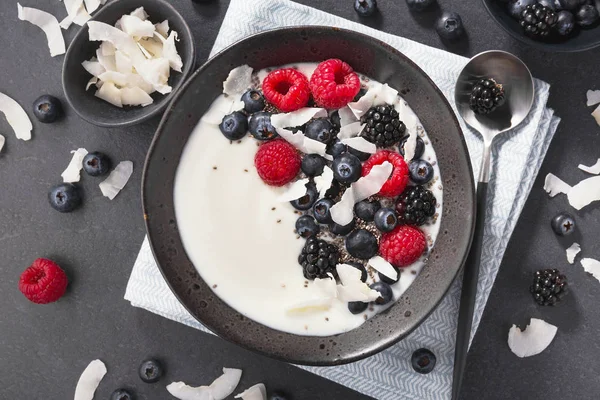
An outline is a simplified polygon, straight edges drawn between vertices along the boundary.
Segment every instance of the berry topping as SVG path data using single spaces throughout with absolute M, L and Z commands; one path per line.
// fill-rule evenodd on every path
M 530 287 L 530 291 L 533 296 L 535 301 L 540 305 L 548 305 L 552 306 L 559 302 L 568 291 L 566 275 L 561 275 L 557 269 L 538 270 L 534 274 L 533 283 Z
M 393 300 L 393 292 L 391 288 L 387 283 L 379 281 L 374 283 L 370 285 L 370 288 L 379 292 L 380 296 L 375 300 L 375 304 L 384 305 L 388 303 Z
M 132 394 L 128 391 L 125 389 L 116 389 L 111 395 L 110 400 L 133 400 L 134 398 Z
M 551 226 L 553 230 L 557 235 L 562 236 L 566 236 L 571 234 L 574 232 L 576 225 L 574 217 L 570 214 L 566 213 L 560 213 L 554 217 L 551 221 Z
M 331 156 L 335 158 L 340 156 L 342 154 L 348 152 L 349 149 L 347 145 L 343 144 L 340 140 L 336 138 L 328 147 L 326 153 L 331 155 Z
M 365 311 L 368 307 L 368 303 L 363 302 L 359 301 L 354 301 L 356 302 L 349 302 L 348 305 L 348 309 L 353 315 L 359 314 Z
M 343 153 L 343 154 L 335 158 L 332 164 L 332 168 L 335 179 L 341 183 L 352 183 L 357 181 L 361 177 L 362 167 L 360 160 L 355 156 L 349 153 Z
M 386 197 L 395 197 L 402 193 L 406 187 L 409 179 L 408 167 L 404 159 L 400 154 L 386 150 L 381 150 L 371 156 L 363 165 L 362 174 L 364 176 L 368 175 L 373 166 L 382 164 L 386 161 L 390 162 L 393 167 L 392 173 L 385 184 L 381 188 L 379 195 Z
M 49 95 L 43 95 L 34 101 L 33 106 L 33 112 L 35 116 L 40 122 L 45 123 L 50 123 L 54 122 L 62 116 L 63 112 L 62 105 L 59 99 L 53 96 Z
M 309 210 L 314 204 L 318 198 L 318 193 L 315 184 L 310 182 L 306 185 L 307 191 L 305 195 L 297 199 L 290 202 L 293 207 L 299 210 L 304 211 Z
M 415 262 L 424 252 L 427 246 L 424 234 L 418 229 L 414 227 L 405 225 L 397 226 L 393 231 L 387 233 L 383 233 L 380 241 L 379 252 L 382 257 L 396 267 L 405 267 Z
M 250 89 L 242 95 L 241 100 L 244 104 L 244 110 L 250 114 L 258 112 L 263 110 L 265 106 L 265 101 L 263 95 L 258 91 Z
M 71 212 L 80 206 L 82 201 L 78 187 L 70 183 L 62 183 L 50 189 L 48 195 L 48 199 L 51 206 L 56 210 L 63 213 Z
M 248 120 L 248 129 L 251 134 L 255 139 L 264 141 L 276 138 L 278 135 L 276 129 L 272 126 L 271 121 L 271 113 L 265 112 L 258 112 L 251 115 Z
M 398 222 L 398 218 L 395 211 L 390 208 L 380 208 L 375 214 L 374 219 L 375 226 L 382 232 L 389 232 L 393 230 L 397 226 Z
M 266 184 L 274 186 L 282 186 L 292 181 L 296 176 L 300 170 L 301 160 L 299 154 L 293 146 L 284 140 L 279 139 L 264 143 L 259 147 L 255 157 L 255 166 L 260 177 Z
M 108 173 L 111 167 L 112 163 L 108 156 L 100 152 L 93 152 L 87 154 L 83 159 L 83 168 L 88 175 L 93 176 L 100 176 L 104 175 Z
M 270 72 L 264 80 L 262 87 L 265 98 L 282 112 L 291 112 L 299 109 L 305 107 L 308 103 L 310 96 L 309 83 L 307 78 L 300 72 L 292 68 L 286 68 L 277 70 Z
M 510 15 L 514 18 L 518 20 L 523 12 L 526 8 L 527 6 L 535 4 L 538 0 L 519 0 L 513 1 L 511 0 L 508 4 L 508 11 Z
M 331 109 L 338 109 L 343 107 L 353 100 L 360 90 L 360 79 L 350 65 L 338 59 L 330 59 L 319 64 L 313 73 L 310 80 L 310 89 L 316 104 L 320 107 Z
M 354 8 L 357 13 L 360 17 L 367 17 L 371 16 L 377 12 L 377 0 L 355 0 L 354 4 Z
M 332 123 L 326 118 L 319 118 L 311 121 L 307 124 L 304 132 L 305 136 L 310 138 L 321 142 L 327 144 L 334 138 L 333 127 Z
M 42 258 L 38 258 L 21 274 L 18 285 L 19 289 L 24 296 L 32 302 L 38 304 L 46 304 L 56 301 L 63 296 L 66 290 L 68 282 L 66 274 L 57 264 L 50 260 Z
M 306 154 L 302 159 L 301 165 L 301 169 L 307 176 L 312 177 L 322 175 L 326 162 L 324 158 L 317 154 Z
M 488 114 L 494 111 L 499 107 L 503 105 L 505 101 L 505 93 L 501 84 L 497 84 L 493 79 L 480 79 L 473 87 L 470 98 L 470 109 L 476 114 Z
M 304 215 L 299 218 L 298 219 L 295 224 L 295 228 L 298 235 L 304 238 L 307 238 L 318 233 L 320 229 L 318 225 L 313 217 L 308 215 Z
M 225 137 L 230 140 L 239 140 L 243 138 L 246 134 L 248 130 L 248 119 L 245 114 L 239 111 L 237 111 L 225 116 L 222 121 L 219 125 L 220 130 Z
M 361 123 L 366 125 L 361 134 L 366 140 L 377 145 L 379 147 L 389 147 L 398 143 L 401 139 L 406 131 L 406 127 L 402 121 L 400 121 L 398 112 L 390 105 L 383 105 L 370 108 L 366 114 L 361 117 Z
M 362 282 L 366 282 L 368 275 L 366 267 L 361 263 L 353 261 L 349 261 L 345 263 L 361 271 L 361 280 Z
M 365 199 L 355 204 L 354 208 L 354 212 L 356 216 L 366 222 L 373 222 L 375 217 L 375 213 L 381 208 L 381 204 L 376 200 L 371 200 Z
M 400 223 L 408 225 L 415 225 L 419 226 L 425 224 L 429 218 L 433 217 L 435 213 L 437 201 L 435 197 L 431 191 L 427 190 L 422 186 L 416 186 L 410 187 L 397 199 L 396 210 Z
M 408 6 L 411 10 L 416 11 L 418 12 L 423 11 L 433 5 L 437 1 L 433 0 L 406 0 L 406 2 Z
M 575 17 L 578 25 L 583 26 L 589 26 L 594 24 L 600 17 L 598 9 L 593 5 L 589 4 L 585 4 L 575 13 Z M 595 3 L 598 5 L 598 2 Z
M 143 382 L 148 383 L 153 383 L 158 382 L 161 378 L 163 374 L 163 368 L 161 363 L 156 360 L 149 359 L 144 361 L 140 364 L 138 372 L 140 377 Z
M 412 355 L 411 362 L 413 369 L 417 372 L 422 374 L 426 374 L 430 373 L 434 369 L 436 362 L 436 357 L 431 351 L 427 349 L 422 348 L 415 351 Z
M 531 36 L 539 38 L 547 37 L 550 33 L 551 29 L 557 22 L 557 16 L 555 12 L 549 8 L 537 3 L 528 6 L 523 10 L 520 16 L 519 22 L 525 33 Z M 595 12 L 597 17 L 597 12 L 593 6 Z
M 353 219 L 350 223 L 344 226 L 340 225 L 336 223 L 331 223 L 329 226 L 330 232 L 336 235 L 340 236 L 344 236 L 349 234 L 354 228 L 356 223 L 355 219 Z
M 409 172 L 411 181 L 419 185 L 427 183 L 433 178 L 434 172 L 432 165 L 428 162 L 424 160 L 418 160 L 414 161 L 411 161 L 409 165 Z
M 340 254 L 336 246 L 323 240 L 317 238 L 313 236 L 308 238 L 298 258 L 298 262 L 302 266 L 305 279 L 326 278 L 328 277 L 327 273 L 331 273 L 335 276 L 338 276 L 335 268 L 339 260 Z
M 464 26 L 461 18 L 459 14 L 455 12 L 446 12 L 436 21 L 436 30 L 438 34 L 441 38 L 449 41 L 453 41 L 458 39 L 464 35 Z
M 396 279 L 392 279 L 383 274 L 379 272 L 378 274 L 379 280 L 391 285 L 399 281 L 400 277 L 400 273 L 398 273 Z M 399 272 L 401 271 L 397 271 Z
M 423 141 L 418 135 L 417 137 L 415 151 L 414 156 L 412 160 L 414 160 L 418 159 L 423 155 L 425 146 Z M 404 151 L 404 146 L 409 137 L 407 135 L 401 142 L 399 148 L 399 153 L 404 156 L 405 152 Z
M 313 206 L 313 213 L 316 220 L 320 223 L 324 224 L 328 224 L 332 222 L 332 218 L 330 212 L 331 207 L 336 203 L 333 200 L 325 198 L 326 199 L 321 199 L 317 200 Z
M 348 253 L 355 258 L 367 260 L 376 255 L 378 251 L 378 247 L 377 238 L 370 232 L 364 229 L 359 229 L 350 233 L 347 237 L 345 242 Z
M 557 15 L 557 23 L 555 27 L 559 35 L 564 36 L 569 36 L 573 31 L 575 27 L 575 16 L 571 12 L 567 11 L 560 11 Z

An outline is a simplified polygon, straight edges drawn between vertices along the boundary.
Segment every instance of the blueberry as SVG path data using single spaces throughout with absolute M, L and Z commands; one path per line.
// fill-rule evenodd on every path
M 339 111 L 337 109 L 329 114 L 329 117 L 333 126 L 339 130 L 341 127 L 341 119 L 339 115 Z
M 83 168 L 86 173 L 91 176 L 100 176 L 104 175 L 108 173 L 111 167 L 112 162 L 108 156 L 100 152 L 93 152 L 86 155 L 83 160 Z
M 82 199 L 78 187 L 70 183 L 63 183 L 51 188 L 48 194 L 48 199 L 52 208 L 60 212 L 65 213 L 73 211 L 81 205 Z
M 374 220 L 375 225 L 379 231 L 384 232 L 389 232 L 393 230 L 397 226 L 398 220 L 395 210 L 388 208 L 381 208 L 375 213 Z
M 362 166 L 360 160 L 355 156 L 349 153 L 345 153 L 334 159 L 332 166 L 333 171 L 335 179 L 342 183 L 352 183 L 357 181 L 361 177 L 362 171 Z
M 354 8 L 357 13 L 360 17 L 368 17 L 374 15 L 377 10 L 377 0 L 355 0 L 354 4 Z
M 350 255 L 356 258 L 368 260 L 376 255 L 379 248 L 377 238 L 370 232 L 364 229 L 359 229 L 350 233 L 347 237 L 345 242 L 346 246 L 346 249 Z
M 53 96 L 49 95 L 42 95 L 34 101 L 33 106 L 33 112 L 36 117 L 40 122 L 45 123 L 53 123 L 63 115 L 63 110 L 62 105 L 59 99 Z
M 362 282 L 366 282 L 368 275 L 366 267 L 361 263 L 353 261 L 349 261 L 345 263 L 361 271 L 361 280 Z
M 516 0 L 516 1 L 509 3 L 508 8 L 509 13 L 512 17 L 516 19 L 520 19 L 522 13 L 526 8 L 527 6 L 535 4 L 538 0 Z
M 589 26 L 593 24 L 598 20 L 600 16 L 598 11 L 595 6 L 591 5 L 584 5 L 577 11 L 575 15 L 577 23 L 581 26 Z
M 330 232 L 336 235 L 340 236 L 344 236 L 348 234 L 354 229 L 355 225 L 355 219 L 354 219 L 348 224 L 343 226 L 336 223 L 333 223 L 329 224 L 329 226 Z
M 287 400 L 289 399 L 288 396 L 280 392 L 274 392 L 269 398 L 269 400 Z
M 348 152 L 353 155 L 356 156 L 359 160 L 363 162 L 368 160 L 369 159 L 371 155 L 370 153 L 362 152 L 349 146 L 348 147 Z
M 411 10 L 418 11 L 423 11 L 434 4 L 437 1 L 433 0 L 406 0 L 406 2 L 408 6 Z
M 351 313 L 355 315 L 364 312 L 368 307 L 368 303 L 363 302 L 359 301 L 354 301 L 356 302 L 349 302 L 348 304 L 348 308 Z
M 375 304 L 384 305 L 392 301 L 393 297 L 393 292 L 390 286 L 384 282 L 380 281 L 374 283 L 370 285 L 370 288 L 379 292 L 380 296 L 375 300 Z
M 298 235 L 304 238 L 307 238 L 314 235 L 320 231 L 319 225 L 315 221 L 313 217 L 309 215 L 304 215 L 297 219 L 295 224 L 295 228 Z
M 158 382 L 161 378 L 163 373 L 163 369 L 161 363 L 155 360 L 149 359 L 142 362 L 139 367 L 139 375 L 142 380 L 146 383 L 153 383 Z
M 545 7 L 546 7 L 552 10 L 556 11 L 559 5 L 558 2 L 561 0 L 538 0 L 538 3 Z M 576 0 L 574 1 L 578 1 L 580 0 Z
M 326 151 L 326 153 L 330 155 L 334 158 L 338 157 L 344 153 L 348 152 L 348 146 L 342 143 L 341 142 L 340 140 L 336 138 L 333 142 L 331 142 Z
M 586 3 L 583 3 L 579 0 L 555 0 L 558 4 L 560 9 L 565 10 L 573 10 L 580 6 L 580 5 L 584 5 Z
M 410 178 L 415 184 L 421 185 L 429 182 L 433 178 L 434 172 L 432 165 L 428 162 L 424 160 L 417 160 L 415 161 L 411 161 L 409 165 L 409 172 Z
M 308 154 L 303 157 L 301 165 L 301 169 L 307 176 L 312 177 L 322 175 L 326 162 L 324 158 L 317 154 Z
M 128 391 L 124 389 L 116 389 L 111 395 L 110 400 L 133 400 L 134 398 L 132 394 Z
M 271 125 L 271 113 L 261 111 L 251 115 L 248 120 L 248 129 L 254 138 L 258 140 L 269 140 L 277 137 L 278 135 L 275 128 Z
M 223 117 L 222 121 L 219 125 L 220 130 L 225 137 L 230 140 L 239 140 L 243 138 L 246 134 L 248 130 L 248 120 L 245 114 L 239 111 L 237 111 Z
M 415 371 L 422 374 L 427 374 L 431 372 L 434 368 L 436 363 L 436 357 L 430 350 L 423 348 L 417 350 L 412 354 L 411 361 L 412 366 Z
M 460 15 L 454 12 L 445 12 L 438 20 L 436 23 L 436 30 L 441 38 L 450 41 L 456 40 L 464 35 L 464 27 Z
M 340 194 L 342 187 L 339 182 L 334 179 L 333 181 L 332 179 L 331 187 L 325 192 L 325 196 L 324 197 L 332 199 L 334 199 Z
M 332 220 L 330 212 L 331 207 L 336 203 L 333 200 L 325 198 L 326 199 L 320 199 L 315 202 L 313 206 L 313 213 L 315 218 L 319 223 L 326 224 L 332 223 Z
M 391 285 L 399 281 L 400 277 L 400 273 L 399 270 L 397 276 L 395 280 L 390 278 L 383 274 L 379 272 L 378 275 L 379 279 L 384 282 L 390 285 Z
M 303 196 L 298 199 L 291 201 L 292 206 L 297 209 L 303 211 L 309 210 L 311 208 L 318 198 L 318 193 L 316 187 L 314 183 L 311 182 L 306 185 L 307 189 L 307 193 Z
M 309 138 L 326 144 L 330 143 L 334 136 L 333 131 L 333 126 L 329 120 L 325 118 L 319 118 L 311 121 L 307 124 L 304 132 L 305 136 Z
M 573 233 L 576 227 L 575 219 L 571 214 L 565 213 L 560 213 L 554 217 L 551 221 L 551 226 L 553 230 L 557 235 L 561 236 L 565 236 L 569 235 Z
M 356 216 L 366 222 L 370 222 L 374 221 L 375 213 L 381 208 L 381 204 L 376 200 L 371 200 L 365 199 L 355 204 L 354 208 L 354 212 Z
M 557 23 L 555 27 L 558 33 L 563 36 L 567 36 L 571 34 L 575 27 L 575 17 L 571 12 L 567 11 L 560 11 L 557 15 Z
M 415 153 L 413 159 L 414 160 L 418 159 L 423 155 L 425 146 L 424 141 L 418 135 L 417 138 L 415 149 Z M 404 156 L 404 146 L 407 140 L 408 140 L 408 136 L 403 139 L 402 140 L 399 147 L 399 153 Z
M 241 99 L 244 104 L 244 110 L 250 114 L 258 112 L 263 110 L 265 106 L 265 101 L 263 95 L 259 92 L 255 90 L 249 90 L 242 95 Z

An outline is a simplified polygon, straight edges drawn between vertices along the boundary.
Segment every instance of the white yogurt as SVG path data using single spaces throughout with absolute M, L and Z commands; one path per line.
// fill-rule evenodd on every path
M 304 278 L 297 260 L 305 241 L 294 233 L 295 223 L 299 215 L 289 202 L 281 203 L 277 199 L 285 189 L 271 187 L 262 182 L 254 166 L 254 157 L 259 143 L 248 135 L 239 142 L 231 142 L 224 137 L 217 126 L 202 120 L 191 135 L 182 155 L 175 179 L 174 198 L 176 216 L 179 230 L 185 250 L 201 276 L 220 298 L 243 315 L 271 328 L 300 335 L 324 336 L 342 333 L 357 327 L 384 307 L 376 306 L 362 314 L 354 315 L 349 312 L 345 303 L 335 299 L 330 310 L 291 315 L 285 311 L 301 302 L 321 297 L 320 290 Z M 442 190 L 439 171 L 433 149 L 422 130 L 421 135 L 426 144 L 423 158 L 434 164 L 435 176 L 430 186 L 440 205 L 438 209 L 441 215 Z M 424 255 L 421 260 L 403 270 L 399 281 L 393 286 L 395 301 L 407 289 L 423 266 Z M 422 227 L 432 248 L 439 229 L 439 217 L 435 223 Z M 298 65 L 304 73 L 310 74 L 317 64 Z M 261 82 L 267 72 L 259 70 L 258 75 Z

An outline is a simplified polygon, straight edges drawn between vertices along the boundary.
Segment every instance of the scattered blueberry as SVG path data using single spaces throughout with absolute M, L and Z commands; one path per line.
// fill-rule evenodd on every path
M 583 5 L 576 13 L 575 15 L 577 23 L 581 26 L 589 26 L 593 24 L 598 20 L 600 16 L 598 11 L 594 5 Z
M 571 12 L 567 11 L 560 11 L 557 15 L 557 23 L 555 27 L 558 33 L 562 36 L 566 36 L 570 35 L 573 31 L 575 27 L 575 17 Z
M 354 212 L 356 216 L 366 222 L 370 222 L 374 221 L 375 213 L 381 208 L 381 204 L 376 200 L 371 200 L 365 199 L 355 204 L 354 208 Z
M 409 170 L 410 178 L 415 184 L 421 185 L 429 182 L 433 178 L 434 172 L 432 165 L 428 162 L 424 160 L 417 160 L 415 161 L 411 161 L 409 165 Z
M 344 153 L 348 152 L 348 146 L 342 143 L 341 142 L 340 140 L 336 138 L 333 142 L 331 142 L 326 151 L 326 153 L 330 155 L 334 158 L 338 157 Z
M 111 167 L 111 162 L 110 158 L 106 155 L 100 152 L 93 152 L 86 155 L 83 160 L 83 168 L 86 173 L 91 176 L 100 176 L 104 175 L 108 173 Z
M 459 14 L 454 12 L 445 12 L 438 20 L 436 23 L 436 30 L 441 38 L 450 41 L 456 40 L 464 35 L 464 26 L 461 18 Z
M 258 140 L 269 140 L 274 138 L 278 136 L 276 129 L 272 126 L 271 121 L 271 113 L 261 111 L 251 115 L 248 120 L 248 129 L 254 138 Z
M 570 214 L 566 213 L 560 213 L 553 218 L 551 222 L 551 226 L 555 233 L 560 236 L 565 236 L 569 235 L 575 231 L 576 225 L 574 217 Z
M 354 8 L 357 13 L 360 17 L 368 17 L 374 15 L 377 10 L 377 0 L 355 0 L 354 4 Z
M 423 155 L 425 146 L 423 141 L 418 135 L 417 138 L 415 150 L 415 153 L 413 159 L 414 160 L 418 159 Z M 402 140 L 400 144 L 399 151 L 400 154 L 404 156 L 404 146 L 407 140 L 408 140 L 408 136 Z
M 341 119 L 339 115 L 339 111 L 338 110 L 334 110 L 336 111 L 331 112 L 329 116 L 331 122 L 333 126 L 337 128 L 339 130 L 340 127 L 341 129 Z
M 354 229 L 355 225 L 355 219 L 353 219 L 350 223 L 344 226 L 340 225 L 336 223 L 331 223 L 329 226 L 330 232 L 336 235 L 340 236 L 344 236 L 348 234 Z
M 348 235 L 345 242 L 346 246 L 346 249 L 350 255 L 356 258 L 367 260 L 373 257 L 377 254 L 379 247 L 377 239 L 372 233 L 364 229 L 357 229 Z
M 516 19 L 520 19 L 521 15 L 526 8 L 526 7 L 531 5 L 536 4 L 537 0 L 517 0 L 513 2 L 510 2 L 508 6 L 508 10 L 511 16 Z
M 298 235 L 304 238 L 307 238 L 314 235 L 320 231 L 319 225 L 315 221 L 313 217 L 308 215 L 304 215 L 297 219 L 295 224 L 295 228 Z
M 415 351 L 412 355 L 411 361 L 413 369 L 417 372 L 423 374 L 427 374 L 431 372 L 434 368 L 436 363 L 436 357 L 431 351 L 427 349 L 422 348 Z
M 73 211 L 81 205 L 82 199 L 78 187 L 70 183 L 63 183 L 51 188 L 48 194 L 48 199 L 52 208 L 60 212 L 65 213 Z
M 380 281 L 374 283 L 370 285 L 370 288 L 379 292 L 381 296 L 375 300 L 375 304 L 384 305 L 392 301 L 393 297 L 393 292 L 390 286 L 384 282 Z
M 244 104 L 244 110 L 250 114 L 258 112 L 263 110 L 265 106 L 265 101 L 263 95 L 258 91 L 250 89 L 242 95 L 241 99 Z
M 353 261 L 349 261 L 345 263 L 356 268 L 361 271 L 361 280 L 362 282 L 366 282 L 368 275 L 366 267 L 361 263 Z
M 146 383 L 154 383 L 159 381 L 163 373 L 163 369 L 161 363 L 155 360 L 150 359 L 144 361 L 140 364 L 139 371 L 139 375 L 142 380 Z
M 436 1 L 434 0 L 406 0 L 406 2 L 408 6 L 411 10 L 418 11 L 423 11 L 433 5 Z
M 133 400 L 134 398 L 132 394 L 128 391 L 124 389 L 116 389 L 111 395 L 110 400 Z
M 289 399 L 288 396 L 287 396 L 280 392 L 274 392 L 269 398 L 269 400 L 287 400 Z
M 230 140 L 239 140 L 243 138 L 246 134 L 248 130 L 248 120 L 245 114 L 239 111 L 237 111 L 223 117 L 222 121 L 219 125 L 220 130 L 225 137 Z
M 580 6 L 580 5 L 584 5 L 586 3 L 583 3 L 579 0 L 556 0 L 561 10 L 573 10 Z M 547 6 L 548 5 L 542 3 L 542 1 L 538 1 L 543 5 Z M 547 2 L 552 2 L 548 0 L 547 0 Z
M 325 198 L 324 199 L 320 199 L 315 202 L 313 206 L 313 213 L 315 218 L 319 223 L 326 224 L 332 223 L 332 220 L 330 212 L 331 207 L 336 203 L 333 200 Z
M 318 193 L 316 187 L 314 183 L 311 182 L 306 185 L 307 189 L 307 193 L 303 196 L 298 199 L 291 201 L 292 206 L 297 209 L 303 211 L 309 210 L 311 208 L 318 198 Z
M 324 158 L 317 154 L 308 154 L 303 157 L 301 165 L 301 169 L 307 176 L 312 177 L 322 175 L 326 162 Z
M 354 301 L 356 302 L 349 302 L 348 304 L 348 308 L 351 313 L 355 315 L 364 312 L 368 307 L 368 303 L 363 302 L 359 301 Z
M 333 133 L 333 126 L 329 120 L 325 118 L 319 118 L 311 121 L 307 124 L 304 132 L 305 136 L 309 138 L 326 144 L 330 143 L 334 136 Z
M 393 230 L 397 226 L 398 222 L 398 218 L 394 209 L 388 208 L 381 208 L 375 213 L 374 220 L 375 225 L 379 231 L 384 232 L 389 232 Z
M 62 105 L 59 99 L 53 96 L 49 95 L 43 95 L 34 101 L 33 106 L 33 112 L 37 119 L 41 122 L 46 123 L 50 123 L 54 122 L 62 116 L 63 112 Z
M 378 275 L 379 279 L 384 282 L 390 285 L 391 285 L 399 281 L 400 277 L 400 272 L 399 270 L 397 276 L 395 280 L 390 278 L 383 274 L 379 272 Z
M 362 171 L 362 166 L 360 160 L 355 156 L 349 153 L 345 153 L 334 159 L 332 166 L 333 171 L 335 179 L 342 183 L 352 183 L 357 181 L 361 177 Z

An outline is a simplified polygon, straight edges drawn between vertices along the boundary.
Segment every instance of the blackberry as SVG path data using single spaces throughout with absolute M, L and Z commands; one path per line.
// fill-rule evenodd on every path
M 536 4 L 530 5 L 525 8 L 520 15 L 519 22 L 525 33 L 535 38 L 546 38 L 550 33 L 551 29 L 558 21 L 557 14 L 549 8 L 537 3 Z
M 473 87 L 470 98 L 470 109 L 476 114 L 488 114 L 494 111 L 499 107 L 503 105 L 505 101 L 505 93 L 502 85 L 497 83 L 492 79 L 480 79 Z
M 389 147 L 400 142 L 406 131 L 406 127 L 402 121 L 400 121 L 398 112 L 390 105 L 382 105 L 370 108 L 366 114 L 361 117 L 361 122 L 366 125 L 361 134 L 368 141 L 375 144 L 379 147 Z
M 433 193 L 422 186 L 410 186 L 399 196 L 396 206 L 396 210 L 400 224 L 413 225 L 419 226 L 425 224 L 429 218 L 435 214 L 436 206 L 437 201 Z
M 324 278 L 328 277 L 327 273 L 331 273 L 337 277 L 336 266 L 340 257 L 340 252 L 336 246 L 321 239 L 311 236 L 307 240 L 298 258 L 299 263 L 303 269 L 303 274 L 306 279 Z
M 530 286 L 530 290 L 535 300 L 539 305 L 548 305 L 553 306 L 562 299 L 562 298 L 568 291 L 567 277 L 563 275 L 556 269 L 547 269 L 534 272 L 533 284 Z

